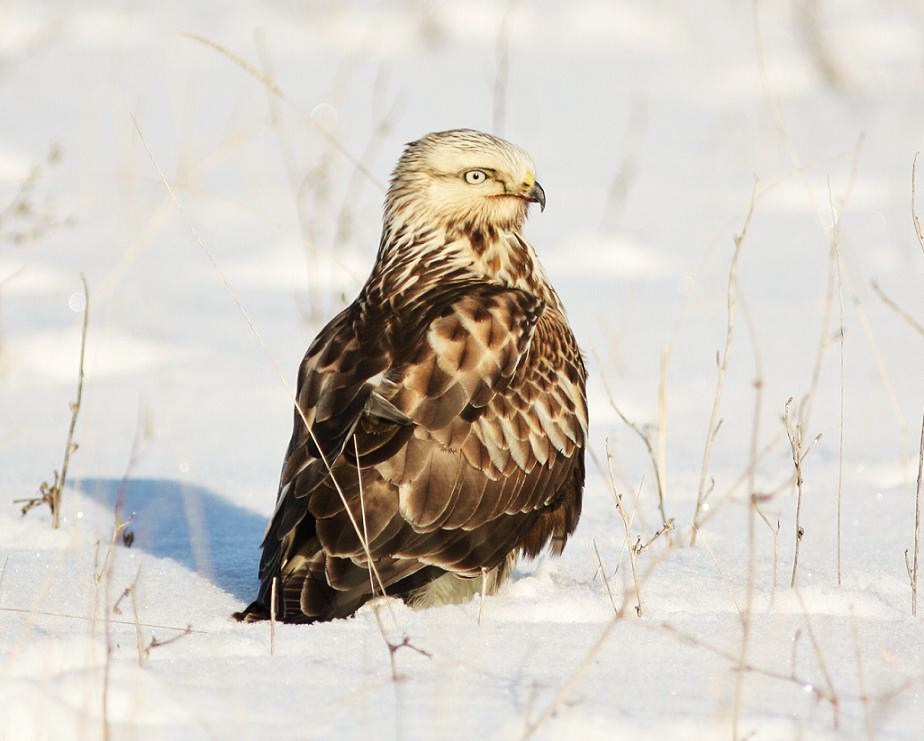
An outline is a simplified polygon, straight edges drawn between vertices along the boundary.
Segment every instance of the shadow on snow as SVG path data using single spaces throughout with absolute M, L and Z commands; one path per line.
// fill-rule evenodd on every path
M 87 496 L 109 510 L 113 509 L 120 490 L 123 498 L 123 517 L 132 519 L 131 528 L 135 536 L 132 547 L 162 558 L 168 558 L 207 578 L 220 588 L 242 600 L 250 600 L 256 592 L 259 549 L 266 523 L 263 516 L 229 502 L 210 489 L 170 479 L 132 479 L 86 478 L 74 484 Z

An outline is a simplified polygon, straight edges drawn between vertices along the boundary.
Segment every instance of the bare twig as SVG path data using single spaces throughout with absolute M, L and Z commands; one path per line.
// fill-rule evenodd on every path
M 24 516 L 32 509 L 43 504 L 48 504 L 52 515 L 52 527 L 56 529 L 60 527 L 60 513 L 63 490 L 65 486 L 70 457 L 78 446 L 73 439 L 77 420 L 81 405 L 84 381 L 84 362 L 89 310 L 89 292 L 85 276 L 81 272 L 80 277 L 83 285 L 85 302 L 83 315 L 76 399 L 70 404 L 71 416 L 60 475 L 54 470 L 52 482 L 41 482 L 39 496 L 27 499 L 14 500 L 14 503 L 23 503 L 21 511 Z
M 791 589 L 795 587 L 800 549 L 800 545 L 805 532 L 801 524 L 801 512 L 803 497 L 803 490 L 802 463 L 809 450 L 820 440 L 820 435 L 816 437 L 807 449 L 803 451 L 804 437 L 804 432 L 800 422 L 793 422 L 790 410 L 793 398 L 788 398 L 784 408 L 784 423 L 789 441 L 792 459 L 795 472 L 795 482 L 797 489 L 796 511 L 795 518 L 795 542 L 793 562 L 790 585 Z
M 150 654 L 154 649 L 171 644 L 181 639 L 186 636 L 199 631 L 194 631 L 191 627 L 191 625 L 187 625 L 187 627 L 177 634 L 168 639 L 162 641 L 157 639 L 156 636 L 152 636 L 151 640 L 143 652 L 146 659 Z
M 916 152 L 913 159 L 911 178 L 911 212 L 914 229 L 917 240 L 924 253 L 924 232 L 917 214 L 916 207 L 916 163 L 920 152 Z
M 137 587 L 141 571 L 141 564 L 139 564 L 135 578 L 130 588 L 131 592 L 130 597 L 132 607 L 136 638 L 137 655 L 139 666 L 143 665 L 144 654 L 143 649 L 143 634 L 139 616 L 137 593 Z
M 0 612 L 5 612 L 28 615 L 94 622 L 94 618 L 81 615 L 40 610 L 29 608 L 24 608 L 0 606 Z M 137 623 L 143 628 L 180 631 L 186 631 L 193 633 L 206 635 L 209 631 L 206 631 L 161 624 Z M 136 624 L 132 621 L 116 619 L 111 619 L 110 623 L 127 626 L 133 626 Z
M 418 647 L 413 644 L 408 636 L 404 635 L 399 643 L 395 643 L 389 639 L 379 613 L 379 604 L 373 605 L 373 613 L 382 638 L 389 652 L 389 658 L 392 681 L 397 682 L 401 681 L 405 678 L 398 673 L 396 663 L 396 654 L 402 648 L 408 648 L 417 653 L 428 658 L 432 659 L 432 654 L 425 650 Z
M 591 547 L 597 572 L 600 576 L 607 593 L 611 605 L 612 605 L 614 613 L 618 613 L 618 608 L 616 604 L 602 560 L 599 553 L 595 539 L 592 538 Z
M 839 717 L 839 710 L 842 700 L 862 702 L 866 700 L 881 701 L 891 700 L 907 689 L 911 683 L 907 681 L 874 696 L 863 694 L 835 694 L 830 684 L 826 681 L 827 687 L 821 687 L 806 677 L 796 673 L 794 664 L 791 664 L 790 674 L 749 663 L 744 667 L 744 671 L 798 686 L 803 691 L 810 692 L 816 698 L 829 704 L 834 714 L 836 724 Z M 734 664 L 738 659 L 731 651 L 715 645 L 665 622 L 637 622 L 637 626 L 644 629 L 665 631 L 686 645 L 703 649 Z M 796 633 L 793 642 L 793 646 L 797 646 L 801 630 Z
M 487 567 L 481 567 L 481 585 L 477 623 L 481 625 L 482 621 L 484 604 L 487 591 Z
M 735 289 L 737 278 L 737 269 L 742 247 L 749 231 L 758 193 L 759 181 L 755 176 L 748 210 L 740 233 L 734 236 L 734 251 L 729 270 L 726 301 L 727 309 L 726 334 L 724 348 L 718 370 L 715 395 L 708 425 L 701 469 L 700 473 L 696 505 L 693 517 L 690 544 L 695 546 L 699 525 L 699 518 L 707 497 L 706 486 L 711 451 L 720 422 L 718 416 L 726 375 L 729 356 L 732 344 L 734 325 Z
M 845 386 L 845 356 L 844 352 L 845 336 L 845 328 L 840 246 L 839 215 L 835 208 L 829 180 L 828 184 L 829 206 L 831 211 L 832 223 L 830 242 L 836 277 L 839 311 L 839 411 L 838 464 L 835 525 L 836 533 L 835 544 L 836 580 L 838 587 L 842 582 L 842 503 L 843 481 Z
M 562 685 L 553 699 L 534 720 L 527 722 L 523 737 L 525 739 L 532 737 L 546 720 L 553 715 L 561 704 L 568 696 L 573 688 L 592 662 L 594 658 L 606 642 L 613 630 L 623 617 L 628 603 L 628 595 L 626 595 L 622 607 L 606 625 L 597 638 L 587 651 L 573 672 Z
M 278 578 L 274 576 L 271 585 L 270 621 L 270 655 L 275 656 L 276 640 L 276 627 L 277 593 L 277 588 Z
M 656 472 L 659 485 L 659 505 L 662 517 L 662 529 L 667 528 L 668 521 L 664 512 L 664 504 L 667 494 L 666 469 L 666 430 L 667 388 L 668 370 L 670 355 L 670 345 L 664 345 L 661 349 L 660 373 L 658 391 L 657 464 Z
M 924 418 L 922 418 L 921 438 L 919 448 L 919 456 L 915 500 L 913 561 L 909 562 L 908 549 L 904 553 L 904 560 L 910 583 L 911 591 L 912 615 L 917 616 L 917 595 L 919 560 L 920 540 L 921 499 L 922 477 L 924 470 Z
M 920 322 L 888 296 L 874 279 L 871 283 L 873 289 L 885 304 L 892 309 L 913 328 L 922 335 L 924 335 L 924 325 Z
M 755 326 L 743 294 L 739 288 L 739 297 L 754 351 L 755 369 L 755 379 L 753 384 L 755 393 L 749 460 L 747 526 L 748 542 L 748 557 L 745 608 L 741 616 L 742 622 L 742 638 L 734 691 L 732 731 L 734 740 L 741 738 L 739 727 L 744 691 L 744 680 L 751 633 L 754 593 L 756 585 L 756 514 L 760 514 L 755 489 L 760 422 L 762 406 L 763 376 L 763 365 Z
M 139 666 L 143 666 L 143 635 L 139 619 L 137 599 L 137 586 L 141 570 L 141 565 L 139 564 L 133 582 L 125 588 L 116 601 L 112 608 L 112 613 L 117 614 L 122 614 L 120 607 L 123 600 L 127 598 L 130 600 L 133 610 L 134 623 L 136 631 L 136 642 L 138 654 L 138 660 Z
M 630 563 L 635 589 L 636 604 L 635 609 L 637 615 L 642 616 L 642 607 L 641 592 L 637 568 L 637 551 L 631 546 L 632 538 L 630 519 L 622 503 L 622 496 L 618 491 L 612 476 L 611 464 L 607 466 L 610 476 L 610 487 L 619 513 L 624 524 L 625 536 L 625 542 L 629 549 Z M 609 441 L 605 438 L 604 444 L 608 465 L 612 459 L 609 447 Z
M 646 449 L 655 476 L 658 499 L 659 512 L 662 520 L 662 528 L 668 525 L 669 519 L 666 515 L 664 503 L 664 483 L 661 477 L 661 468 L 649 435 L 634 422 L 626 416 L 616 404 L 605 375 L 601 375 L 603 386 L 611 407 L 625 424 L 640 438 Z M 597 356 L 598 366 L 601 360 Z

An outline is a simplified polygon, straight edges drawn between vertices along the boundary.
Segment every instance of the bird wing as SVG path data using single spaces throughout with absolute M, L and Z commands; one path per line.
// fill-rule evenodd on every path
M 583 363 L 565 319 L 529 292 L 486 284 L 448 288 L 418 304 L 420 310 L 405 326 L 381 327 L 363 340 L 356 319 L 363 313 L 353 306 L 332 321 L 307 352 L 300 374 L 298 398 L 305 420 L 296 412 L 295 429 L 283 469 L 277 510 L 267 534 L 261 570 L 263 585 L 282 568 L 287 612 L 290 599 L 306 614 L 348 614 L 370 595 L 367 547 L 386 586 L 406 583 L 428 567 L 475 574 L 483 567 L 494 568 L 517 546 L 535 554 L 552 538 L 557 551 L 577 523 L 584 472 L 582 452 L 587 426 Z

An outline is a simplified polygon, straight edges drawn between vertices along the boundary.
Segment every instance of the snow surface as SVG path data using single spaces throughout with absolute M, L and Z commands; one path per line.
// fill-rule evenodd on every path
M 758 350 L 763 379 L 759 446 L 775 441 L 755 478 L 771 528 L 758 519 L 751 635 L 739 709 L 739 738 L 924 737 L 924 615 L 912 619 L 903 552 L 912 546 L 917 428 L 924 403 L 924 338 L 875 296 L 872 280 L 920 322 L 924 316 L 924 255 L 915 239 L 909 210 L 911 156 L 924 146 L 924 8 L 904 0 L 757 3 L 757 44 L 752 2 L 470 2 L 30 3 L 0 5 L 0 542 L 0 738 L 518 738 L 730 738 L 747 590 L 748 512 L 744 487 L 702 529 L 696 547 L 687 547 L 724 332 L 728 268 L 756 174 L 762 190 L 741 252 L 734 334 L 709 477 L 715 507 L 748 466 Z M 259 542 L 271 507 L 291 419 L 288 393 L 189 229 L 192 223 L 245 306 L 289 385 L 305 348 L 325 319 L 352 297 L 375 255 L 384 182 L 404 143 L 430 130 L 461 126 L 497 130 L 533 153 L 550 205 L 527 229 L 567 307 L 590 366 L 591 449 L 599 461 L 607 436 L 635 536 L 647 542 L 659 524 L 651 467 L 638 437 L 618 419 L 602 382 L 628 417 L 655 430 L 662 346 L 670 347 L 666 392 L 666 510 L 676 523 L 673 549 L 662 536 L 639 555 L 644 613 L 634 615 L 624 528 L 604 479 L 590 460 L 584 516 L 562 559 L 524 563 L 503 593 L 480 602 L 414 613 L 393 600 L 378 610 L 388 640 L 413 644 L 394 653 L 398 682 L 372 608 L 349 620 L 307 627 L 277 625 L 272 656 L 269 625 L 238 625 L 227 617 L 254 595 Z M 823 435 L 805 459 L 799 591 L 790 590 L 795 510 L 791 461 L 780 421 L 786 399 L 807 394 L 820 340 L 834 205 L 843 261 L 806 440 Z M 91 290 L 85 390 L 59 531 L 43 509 L 22 518 L 12 500 L 30 497 L 60 463 L 76 381 L 84 271 Z M 840 304 L 844 314 L 842 585 L 835 578 L 835 503 L 840 468 Z M 275 79 L 286 98 L 274 97 L 238 64 L 184 34 L 211 38 Z M 136 537 L 132 547 L 109 547 L 118 499 Z M 181 216 L 160 181 L 130 115 L 183 203 Z M 123 591 L 134 582 L 141 647 L 157 642 L 140 666 L 134 612 Z M 630 605 L 617 623 L 591 545 L 596 544 L 616 605 Z M 329 131 L 374 177 L 366 177 L 318 131 Z M 27 210 L 7 211 L 28 175 Z M 834 85 L 824 77 L 823 57 L 833 59 Z

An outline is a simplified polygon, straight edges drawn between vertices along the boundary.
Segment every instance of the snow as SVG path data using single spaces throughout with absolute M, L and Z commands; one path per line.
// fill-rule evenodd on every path
M 922 9 L 897 0 L 818 3 L 821 50 L 835 60 L 840 88 L 824 83 L 797 3 L 757 2 L 762 66 L 756 50 L 752 4 L 645 1 L 550 3 L 159 3 L 156 10 L 98 0 L 85 4 L 13 2 L 0 9 L 0 716 L 0 738 L 517 738 L 731 738 L 749 571 L 746 484 L 733 488 L 749 465 L 758 362 L 762 379 L 759 448 L 773 442 L 754 477 L 767 522 L 757 519 L 750 637 L 736 729 L 740 738 L 919 738 L 924 724 L 924 617 L 912 618 L 903 553 L 912 546 L 918 430 L 924 402 L 924 338 L 876 296 L 871 280 L 920 322 L 924 316 L 924 260 L 909 214 L 911 157 L 923 147 Z M 424 132 L 459 126 L 494 129 L 531 151 L 550 204 L 532 215 L 527 230 L 566 305 L 590 367 L 591 450 L 602 461 L 606 437 L 635 538 L 648 542 L 660 523 L 651 466 L 638 436 L 621 421 L 608 397 L 637 424 L 656 430 L 663 347 L 669 348 L 665 393 L 666 511 L 676 524 L 671 548 L 663 534 L 638 555 L 643 614 L 636 616 L 624 525 L 596 463 L 589 459 L 584 515 L 562 558 L 522 563 L 507 588 L 482 602 L 415 612 L 392 600 L 342 621 L 308 627 L 239 625 L 227 617 L 254 596 L 260 543 L 291 424 L 290 390 L 299 359 L 321 324 L 355 294 L 377 251 L 382 192 L 319 133 L 327 130 L 382 183 L 404 144 Z M 805 443 L 822 434 L 805 459 L 798 590 L 790 589 L 796 508 L 791 459 L 780 419 L 787 399 L 808 393 L 822 331 L 834 206 L 843 258 Z M 760 193 L 741 249 L 733 341 L 707 480 L 716 482 L 696 547 L 687 547 L 726 322 L 728 269 L 756 176 Z M 59 531 L 43 508 L 20 518 L 18 506 L 60 467 L 76 381 L 81 319 L 81 271 L 91 287 L 85 385 Z M 212 39 L 277 81 L 286 99 L 275 98 L 238 64 L 185 34 Z M 265 341 L 265 352 L 196 241 L 192 224 Z M 508 28 L 504 116 L 494 110 L 504 24 Z M 842 477 L 842 581 L 837 585 L 835 505 Z M 112 540 L 116 501 L 135 538 L 130 548 Z M 175 189 L 182 215 L 164 188 L 128 114 Z M 843 310 L 843 466 L 840 454 L 840 306 Z M 24 213 L 5 212 L 32 169 Z M 620 619 L 595 564 L 598 552 Z

